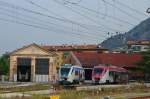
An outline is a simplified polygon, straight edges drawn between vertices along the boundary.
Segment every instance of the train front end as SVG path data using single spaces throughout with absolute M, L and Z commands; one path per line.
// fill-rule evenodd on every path
M 59 70 L 59 83 L 64 85 L 67 84 L 71 84 L 72 83 L 69 78 L 69 75 L 71 70 L 71 66 L 61 66 L 61 68 Z
M 99 84 L 107 82 L 106 81 L 106 69 L 100 66 L 96 66 L 93 68 L 92 75 L 92 82 L 95 84 Z

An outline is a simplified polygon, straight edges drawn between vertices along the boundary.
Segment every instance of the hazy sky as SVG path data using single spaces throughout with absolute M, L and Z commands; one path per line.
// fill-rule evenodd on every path
M 138 24 L 143 20 L 144 20 L 150 16 L 146 13 L 146 9 L 150 6 L 150 0 L 0 0 L 0 54 L 1 54 L 7 51 L 12 51 L 25 45 L 33 43 L 42 44 L 50 44 L 48 45 L 57 44 L 72 44 L 95 43 L 97 44 L 109 37 L 108 32 L 113 35 L 117 32 L 123 33 L 128 31 Z

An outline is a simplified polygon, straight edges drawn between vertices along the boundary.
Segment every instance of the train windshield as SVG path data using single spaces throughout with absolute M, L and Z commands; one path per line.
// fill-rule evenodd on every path
M 94 68 L 94 73 L 97 74 L 101 74 L 103 71 L 103 69 L 101 68 Z
M 69 74 L 70 68 L 61 68 L 61 72 L 60 70 L 61 76 L 67 76 Z

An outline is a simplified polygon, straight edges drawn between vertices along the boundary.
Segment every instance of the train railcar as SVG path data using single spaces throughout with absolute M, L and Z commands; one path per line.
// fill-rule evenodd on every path
M 92 71 L 92 82 L 95 84 L 101 84 L 108 83 L 106 84 L 111 83 L 127 83 L 128 81 L 128 73 L 126 69 L 120 67 L 114 66 L 95 66 Z
M 59 83 L 62 84 L 71 84 L 84 82 L 85 76 L 84 78 L 85 74 L 84 69 L 80 66 L 71 65 L 67 64 L 60 66 L 59 73 Z

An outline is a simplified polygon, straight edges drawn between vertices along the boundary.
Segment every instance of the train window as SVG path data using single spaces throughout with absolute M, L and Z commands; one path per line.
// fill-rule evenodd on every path
M 95 68 L 94 71 L 95 74 L 100 73 L 104 72 L 103 71 L 103 69 L 99 68 Z
M 71 72 L 71 74 L 73 74 L 74 68 L 73 68 Z
M 115 74 L 115 72 L 111 71 L 109 73 L 110 76 L 114 76 Z
M 79 75 L 79 71 L 76 70 L 75 73 L 75 75 Z
M 61 75 L 63 75 L 67 76 L 69 74 L 70 68 L 61 68 Z
M 82 77 L 82 71 L 80 69 L 80 75 L 79 75 L 81 79 Z

